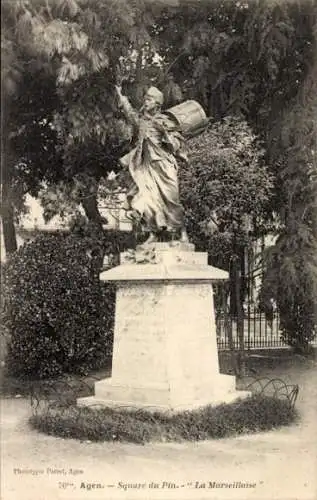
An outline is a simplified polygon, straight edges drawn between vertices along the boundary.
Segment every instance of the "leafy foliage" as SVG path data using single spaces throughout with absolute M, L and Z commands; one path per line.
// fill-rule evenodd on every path
M 169 60 L 176 59 L 171 69 L 181 87 L 187 90 L 187 94 L 203 103 L 210 115 L 216 117 L 243 112 L 249 122 L 261 133 L 269 130 L 272 120 L 297 92 L 306 76 L 314 53 L 314 27 L 316 11 L 313 1 L 302 1 L 264 2 L 258 1 L 230 2 L 201 0 L 180 2 L 178 7 L 167 8 L 155 18 L 160 29 L 156 29 L 154 35 L 159 41 L 161 50 Z
M 266 301 L 273 297 L 276 301 L 280 310 L 283 335 L 288 344 L 299 350 L 306 351 L 309 347 L 309 343 L 316 334 L 317 316 L 316 299 L 317 295 L 317 139 L 316 117 L 317 113 L 317 64 L 312 69 L 305 85 L 290 111 L 284 114 L 280 135 L 274 138 L 275 146 L 271 153 L 277 167 L 278 199 L 276 203 L 282 227 L 275 246 L 268 252 L 262 294 L 263 300 Z
M 36 196 L 43 185 L 51 185 L 57 182 L 65 182 L 70 186 L 76 175 L 88 174 L 88 184 L 91 178 L 98 179 L 113 169 L 120 152 L 120 143 L 129 138 L 130 131 L 120 116 L 116 117 L 117 107 L 114 102 L 113 89 L 116 66 L 120 58 L 128 49 L 130 41 L 130 29 L 134 22 L 133 9 L 124 1 L 115 2 L 115 6 L 106 1 L 100 2 L 93 1 L 85 2 L 73 0 L 55 1 L 37 0 L 31 4 L 22 0 L 17 2 L 5 1 L 2 6 L 4 22 L 3 44 L 4 54 L 4 70 L 2 74 L 4 93 L 6 120 L 10 125 L 6 130 L 8 151 L 15 157 L 7 183 L 12 184 L 20 183 L 19 194 L 27 192 Z M 15 197 L 10 192 L 11 199 L 15 202 Z M 111 26 L 111 31 L 105 28 Z
M 261 293 L 261 299 L 265 305 L 273 297 L 278 305 L 280 314 L 280 327 L 282 331 L 282 337 L 287 344 L 295 348 L 295 350 L 304 353 L 308 353 L 310 349 L 309 345 L 311 340 L 316 336 L 317 315 L 316 310 L 317 284 L 317 247 L 316 240 L 303 225 L 294 231 L 287 229 L 281 233 L 274 247 L 268 250 L 265 261 L 266 267 Z
M 190 234 L 193 240 L 200 248 L 204 246 L 212 257 L 214 263 L 223 267 L 228 267 L 230 259 L 236 254 L 239 248 L 248 246 L 253 239 L 263 231 L 267 230 L 267 211 L 272 189 L 272 178 L 263 160 L 263 151 L 255 136 L 246 122 L 238 118 L 228 117 L 223 120 L 215 123 L 205 132 L 199 136 L 189 141 L 190 156 L 191 160 L 188 166 L 182 168 L 180 175 L 183 203 L 186 208 L 186 218 Z
M 4 271 L 3 290 L 3 321 L 10 333 L 7 362 L 9 371 L 14 376 L 44 378 L 67 372 L 85 373 L 89 369 L 100 366 L 111 349 L 114 306 L 114 293 L 111 287 L 106 286 L 99 281 L 100 263 L 105 251 L 103 243 L 91 234 L 81 234 L 68 235 L 42 235 L 19 249 L 7 264 Z

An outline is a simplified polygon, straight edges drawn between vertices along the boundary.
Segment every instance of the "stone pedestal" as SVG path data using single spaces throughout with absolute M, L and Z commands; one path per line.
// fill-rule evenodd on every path
M 228 272 L 207 265 L 207 254 L 195 252 L 192 244 L 180 244 L 173 246 L 167 243 L 156 243 L 146 250 L 142 249 L 133 254 L 122 254 L 121 265 L 101 274 L 101 280 L 113 281 L 117 283 L 115 328 L 112 373 L 112 377 L 95 383 L 95 396 L 77 399 L 78 405 L 89 405 L 143 408 L 151 410 L 163 410 L 180 411 L 232 401 L 240 397 L 245 397 L 248 393 L 235 390 L 235 377 L 219 374 L 219 369 L 214 312 L 212 283 L 217 280 L 227 280 Z

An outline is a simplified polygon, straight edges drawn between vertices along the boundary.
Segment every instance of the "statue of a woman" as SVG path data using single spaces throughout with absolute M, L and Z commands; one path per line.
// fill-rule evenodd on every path
M 184 151 L 184 140 L 178 129 L 176 122 L 160 112 L 163 104 L 163 94 L 156 87 L 151 87 L 145 95 L 143 105 L 138 113 L 134 110 L 128 100 L 121 92 L 121 87 L 117 86 L 116 89 L 120 104 L 128 121 L 132 124 L 136 132 L 137 138 L 136 146 L 120 160 L 121 164 L 129 169 L 131 180 L 131 185 L 127 195 L 127 199 L 132 216 L 139 220 L 150 233 L 147 243 L 158 241 L 158 237 L 161 231 L 180 232 L 180 240 L 184 242 L 188 241 L 183 219 L 183 209 L 180 203 L 179 197 L 178 170 L 180 162 L 187 162 L 187 157 Z

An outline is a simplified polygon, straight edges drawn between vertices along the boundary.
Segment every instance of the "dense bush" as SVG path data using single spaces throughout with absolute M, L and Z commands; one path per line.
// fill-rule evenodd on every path
M 267 230 L 266 219 L 266 211 L 270 202 L 272 186 L 272 178 L 264 162 L 262 149 L 258 140 L 245 120 L 229 116 L 221 121 L 215 122 L 203 133 L 189 140 L 188 145 L 190 156 L 190 162 L 180 170 L 180 181 L 182 200 L 185 210 L 186 223 L 191 239 L 199 249 L 207 250 L 214 264 L 224 268 L 228 268 L 229 262 L 238 251 L 237 246 L 244 248 L 260 233 Z
M 101 237 L 94 233 L 80 234 L 68 234 L 40 235 L 31 242 L 24 245 L 15 253 L 6 265 L 3 274 L 3 302 L 2 307 L 3 321 L 10 333 L 8 345 L 7 366 L 10 374 L 18 377 L 45 378 L 69 372 L 84 373 L 90 369 L 100 367 L 111 348 L 114 310 L 114 288 L 99 281 L 100 266 L 107 246 Z
M 144 443 L 150 441 L 180 441 L 187 440 L 194 441 L 206 439 L 215 439 L 239 434 L 269 430 L 282 425 L 287 425 L 296 420 L 297 414 L 295 410 L 286 399 L 280 399 L 259 395 L 255 395 L 247 399 L 214 407 L 209 406 L 200 410 L 186 412 L 170 416 L 160 413 L 152 413 L 145 411 L 132 411 L 106 408 L 102 409 L 97 409 L 86 407 L 79 407 L 72 405 L 51 407 L 32 416 L 30 422 L 33 427 L 48 434 L 68 438 L 84 439 L 94 441 L 128 441 L 138 443 Z

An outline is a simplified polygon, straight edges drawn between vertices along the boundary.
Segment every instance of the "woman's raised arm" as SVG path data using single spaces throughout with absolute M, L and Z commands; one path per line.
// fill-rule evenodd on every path
M 120 109 L 121 107 L 123 111 L 126 118 L 128 122 L 135 126 L 139 125 L 139 116 L 138 112 L 134 109 L 130 102 L 128 98 L 122 94 L 122 91 L 121 86 L 116 85 L 115 88 L 119 103 Z

